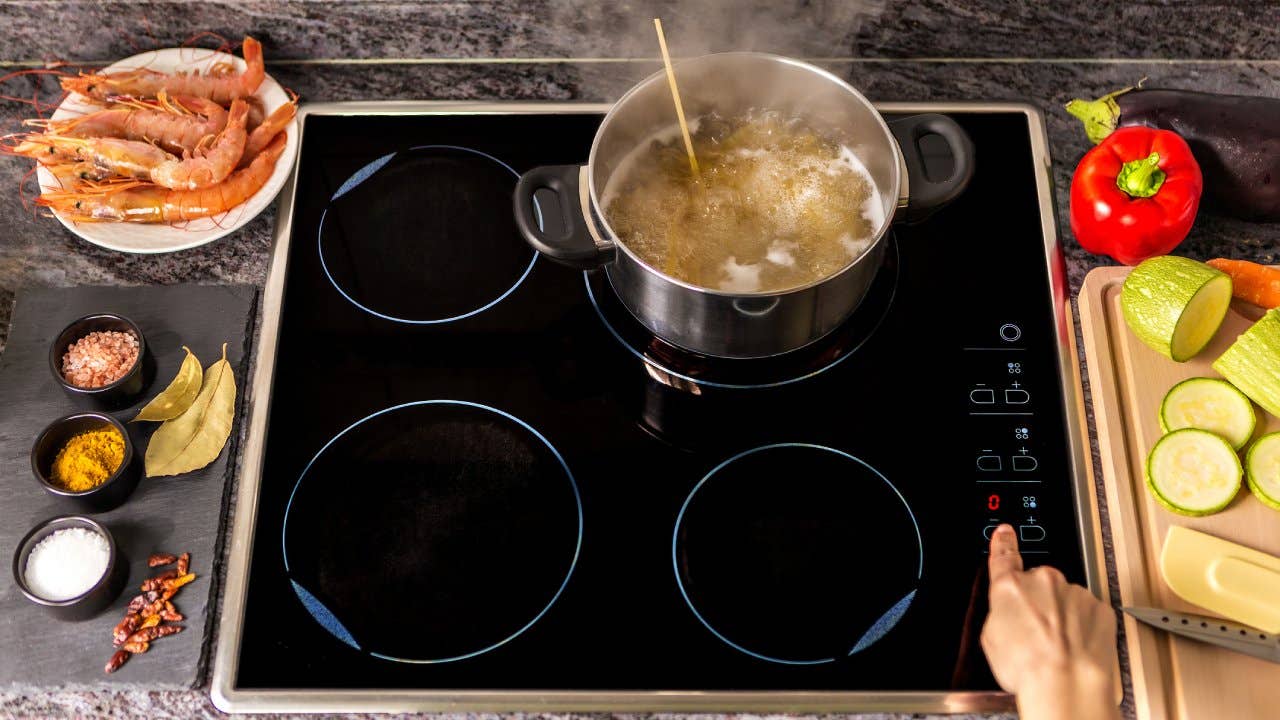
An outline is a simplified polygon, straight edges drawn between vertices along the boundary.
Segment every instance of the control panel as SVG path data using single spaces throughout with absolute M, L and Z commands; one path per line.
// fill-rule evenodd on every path
M 963 397 L 966 412 L 967 472 L 973 487 L 973 539 L 985 553 L 992 533 L 1001 522 L 1011 524 L 1017 532 L 1024 555 L 1049 555 L 1049 547 L 1056 532 L 1070 533 L 1071 527 L 1056 527 L 1058 518 L 1071 518 L 1070 489 L 1062 431 L 1056 367 L 1044 367 L 1043 353 L 1034 352 L 1029 346 L 1024 322 L 1014 321 L 990 323 L 974 332 L 964 350 L 966 386 Z

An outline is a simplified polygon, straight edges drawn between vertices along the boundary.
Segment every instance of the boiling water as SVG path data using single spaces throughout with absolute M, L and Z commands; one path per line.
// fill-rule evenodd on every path
M 692 140 L 702 173 L 694 178 L 677 126 L 663 130 L 629 153 L 611 177 L 603 197 L 604 214 L 618 238 L 650 265 L 691 284 L 731 292 L 774 292 L 802 286 L 833 274 L 867 251 L 885 218 L 875 183 L 852 151 L 806 127 L 801 120 L 771 111 L 751 111 L 736 117 L 702 116 L 691 123 Z

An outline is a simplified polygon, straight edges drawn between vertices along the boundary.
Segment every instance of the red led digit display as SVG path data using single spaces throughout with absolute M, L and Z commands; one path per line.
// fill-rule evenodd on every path
M 989 496 L 987 502 L 987 506 L 989 510 L 994 511 L 998 510 L 1000 506 L 1001 500 L 999 494 L 993 494 Z

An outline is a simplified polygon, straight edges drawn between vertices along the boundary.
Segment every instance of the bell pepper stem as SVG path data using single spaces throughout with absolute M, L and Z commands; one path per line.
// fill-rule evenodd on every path
M 1065 105 L 1065 109 L 1083 123 L 1087 136 L 1092 143 L 1098 144 L 1116 129 L 1121 115 L 1121 110 L 1115 98 L 1134 89 L 1132 86 L 1111 93 L 1095 100 L 1074 99 Z
M 1117 177 L 1116 183 L 1120 190 L 1134 198 L 1148 198 L 1154 196 L 1159 190 L 1166 178 L 1166 173 L 1159 168 L 1160 157 L 1158 153 L 1152 152 L 1148 157 L 1126 162 L 1123 166 Z

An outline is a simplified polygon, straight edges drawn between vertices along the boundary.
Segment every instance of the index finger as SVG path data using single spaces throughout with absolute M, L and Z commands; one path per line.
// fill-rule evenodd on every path
M 1000 524 L 991 536 L 989 556 L 989 576 L 991 581 L 1008 574 L 1023 571 L 1023 561 L 1019 551 L 1017 536 L 1010 524 Z

